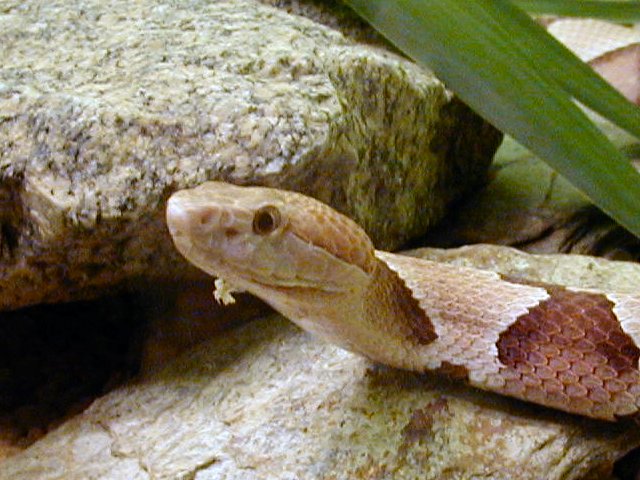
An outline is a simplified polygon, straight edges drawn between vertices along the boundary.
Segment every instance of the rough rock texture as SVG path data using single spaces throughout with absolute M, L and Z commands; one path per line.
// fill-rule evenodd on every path
M 187 264 L 173 252 L 163 222 L 164 201 L 172 191 L 212 179 L 273 185 L 307 192 L 350 214 L 372 234 L 378 245 L 390 248 L 421 232 L 444 213 L 446 205 L 482 178 L 501 136 L 451 96 L 436 78 L 390 50 L 345 8 L 330 3 L 323 8 L 316 2 L 267 2 L 301 14 L 311 12 L 322 24 L 256 1 L 142 1 L 26 2 L 9 0 L 0 9 L 0 305 L 0 309 L 82 297 L 142 275 L 184 275 Z
M 164 479 L 187 478 L 210 479 L 525 479 L 609 479 L 614 460 L 640 443 L 640 432 L 634 423 L 609 424 L 576 417 L 461 386 L 455 382 L 375 366 L 364 359 L 312 338 L 278 316 L 273 316 L 245 326 L 200 347 L 162 371 L 96 401 L 86 412 L 70 421 L 25 451 L 0 464 L 0 479 Z M 465 263 L 486 266 L 497 253 L 499 269 L 545 282 L 558 278 L 559 272 L 574 285 L 614 284 L 621 290 L 634 290 L 640 281 L 640 266 L 592 259 L 590 266 L 576 268 L 575 256 L 556 256 L 550 268 L 550 259 L 518 254 L 512 249 L 475 247 L 476 254 L 461 253 Z M 455 261 L 455 254 L 431 251 L 431 255 Z M 579 256 L 578 263 L 590 260 Z
M 480 244 L 451 249 L 423 248 L 403 252 L 404 254 L 441 262 L 494 271 L 506 276 L 580 288 L 593 288 L 605 291 L 637 293 L 640 282 L 640 264 L 626 261 L 614 261 L 586 255 L 568 254 L 541 254 L 533 255 L 508 247 L 493 245 Z

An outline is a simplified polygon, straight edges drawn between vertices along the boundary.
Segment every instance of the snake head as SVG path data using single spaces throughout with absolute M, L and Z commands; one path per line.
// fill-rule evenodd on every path
M 193 189 L 183 190 L 172 195 L 167 206 L 167 225 L 179 252 L 199 268 L 212 275 L 226 279 L 235 286 L 264 297 L 269 289 L 306 288 L 334 292 L 352 288 L 354 284 L 366 282 L 375 265 L 374 247 L 366 234 L 357 224 L 318 201 L 296 193 L 262 187 L 240 187 L 221 182 L 207 182 Z

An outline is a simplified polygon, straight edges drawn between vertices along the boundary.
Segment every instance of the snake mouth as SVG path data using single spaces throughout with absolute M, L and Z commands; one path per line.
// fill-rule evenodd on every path
M 194 253 L 200 251 L 196 246 L 192 246 L 188 254 L 194 264 L 209 274 L 228 283 L 239 290 L 244 291 L 252 292 L 252 290 L 258 290 L 262 292 L 270 290 L 287 291 L 299 290 L 336 292 L 341 290 L 338 288 L 333 288 L 329 285 L 321 285 L 317 282 L 306 280 L 300 277 L 296 276 L 288 278 L 279 277 L 270 273 L 261 273 L 248 268 L 240 262 L 231 262 L 218 256 L 211 258 L 203 258 L 199 263 L 196 259 Z
M 283 292 L 301 291 L 335 293 L 342 291 L 343 289 L 329 285 L 321 285 L 315 282 L 306 281 L 297 277 L 293 279 L 280 279 L 276 277 L 273 277 L 267 280 L 254 277 L 249 280 L 245 280 L 246 283 L 254 285 L 263 290 L 267 290 Z M 250 291 L 250 287 L 244 290 Z

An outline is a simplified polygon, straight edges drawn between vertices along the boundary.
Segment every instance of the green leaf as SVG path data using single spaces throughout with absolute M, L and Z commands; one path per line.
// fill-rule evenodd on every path
M 546 14 L 562 16 L 581 17 L 597 18 L 610 21 L 626 23 L 640 21 L 640 2 L 636 1 L 600 1 L 578 0 L 513 0 L 513 3 L 522 9 L 534 14 Z
M 578 87 L 593 83 L 593 77 L 580 71 L 570 83 L 561 71 L 567 67 L 563 62 L 565 55 L 558 59 L 557 42 L 522 12 L 504 0 L 346 0 L 352 7 L 398 47 L 417 61 L 431 68 L 463 100 L 497 127 L 512 136 L 549 164 L 590 197 L 592 201 L 640 238 L 640 177 L 627 160 L 607 139 L 575 104 L 565 88 L 575 95 Z M 590 94 L 601 90 L 599 85 Z M 605 84 L 604 90 L 614 90 Z M 638 114 L 634 106 L 633 119 Z M 637 125 L 631 131 L 638 133 Z
M 545 76 L 548 81 L 556 81 L 577 99 L 587 106 L 636 136 L 640 137 L 640 108 L 630 102 L 587 65 L 579 59 L 562 44 L 546 32 L 542 26 L 532 21 L 530 17 L 509 2 L 497 1 L 486 5 L 496 17 L 508 17 L 507 21 L 518 23 L 511 26 L 517 34 L 517 40 L 512 48 L 518 48 L 524 57 L 528 57 L 533 62 L 539 74 Z

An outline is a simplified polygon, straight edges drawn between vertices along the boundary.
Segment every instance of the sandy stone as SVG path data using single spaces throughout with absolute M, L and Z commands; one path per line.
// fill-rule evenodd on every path
M 0 9 L 0 281 L 0 309 L 86 297 L 142 277 L 187 276 L 188 265 L 173 252 L 163 221 L 164 202 L 171 192 L 212 179 L 277 186 L 307 192 L 351 215 L 371 233 L 379 246 L 391 248 L 419 234 L 443 215 L 449 203 L 482 179 L 501 136 L 461 104 L 428 72 L 397 54 L 343 7 L 330 3 L 322 8 L 315 2 L 218 1 L 160 2 L 148 0 L 137 2 L 87 0 L 80 6 L 63 1 L 45 2 L 9 1 Z M 302 17 L 310 11 L 321 23 Z
M 598 289 L 606 292 L 637 293 L 637 287 L 640 283 L 640 264 L 626 261 L 614 261 L 586 255 L 566 254 L 529 254 L 510 247 L 484 244 L 480 244 L 451 249 L 423 248 L 402 252 L 405 254 L 440 262 L 494 271 L 506 276 L 572 287 Z

